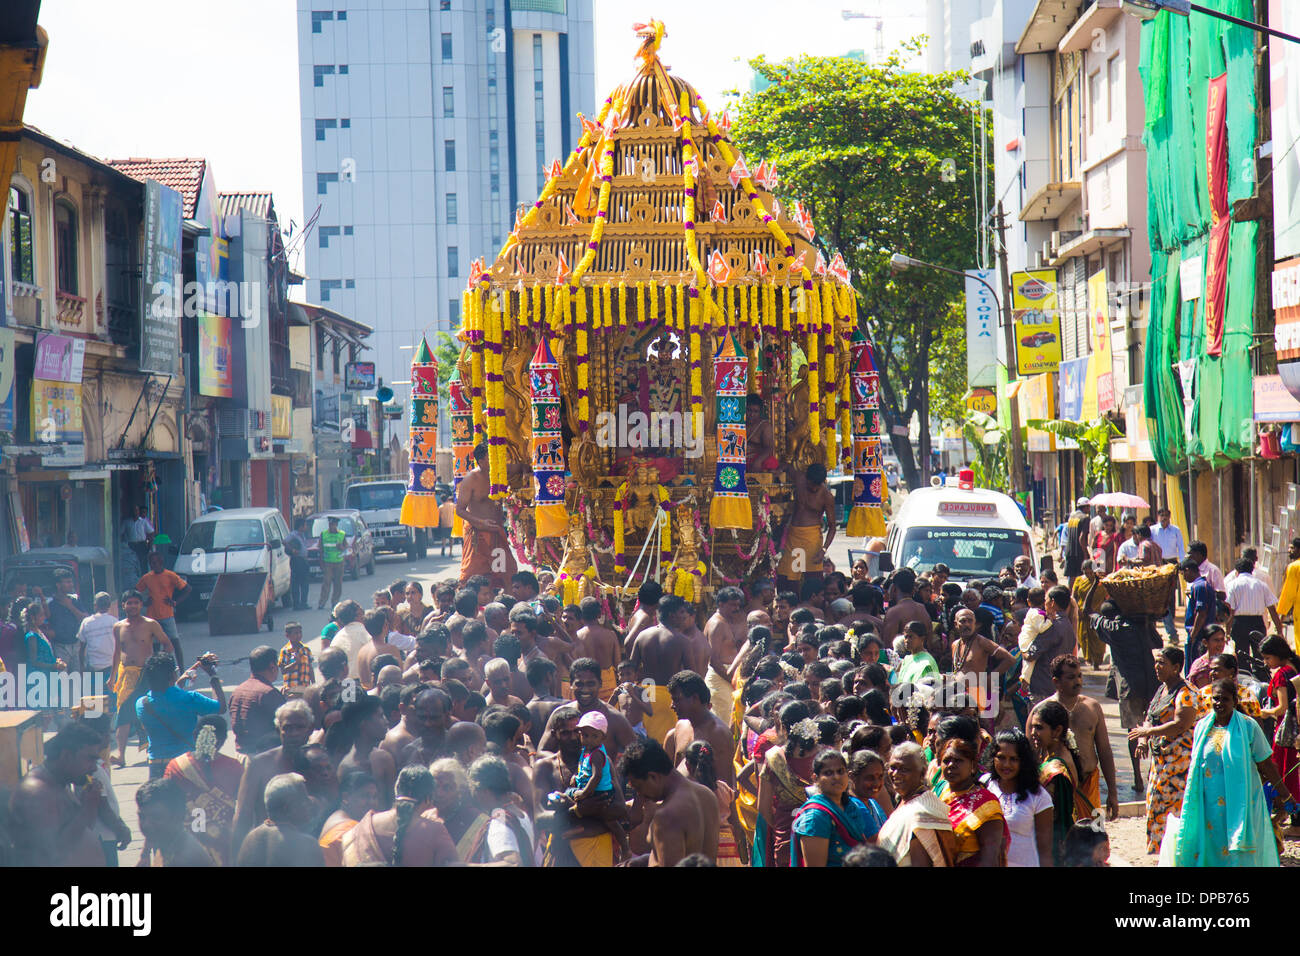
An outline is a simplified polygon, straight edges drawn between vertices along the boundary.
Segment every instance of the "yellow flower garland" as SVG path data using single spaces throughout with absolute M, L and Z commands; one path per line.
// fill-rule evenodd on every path
M 590 421 L 589 397 L 587 393 L 589 376 L 589 360 L 587 322 L 586 290 L 582 288 L 575 289 L 577 297 L 577 340 L 576 344 L 577 354 L 577 383 L 579 399 L 579 415 L 580 429 Z
M 620 279 L 618 286 L 618 316 L 620 329 L 625 329 L 627 326 L 627 311 L 628 289 L 625 281 Z

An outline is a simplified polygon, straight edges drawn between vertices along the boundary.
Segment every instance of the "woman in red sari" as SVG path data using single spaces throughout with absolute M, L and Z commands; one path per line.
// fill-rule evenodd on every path
M 1297 751 L 1298 742 L 1297 703 L 1293 682 L 1300 671 L 1300 660 L 1282 637 L 1274 635 L 1263 642 L 1260 649 L 1261 656 L 1272 674 L 1267 688 L 1267 706 L 1260 707 L 1264 716 L 1275 718 L 1272 742 L 1272 758 L 1290 793 L 1300 793 L 1300 755 Z M 1300 827 L 1300 814 L 1292 813 L 1290 822 L 1292 831 Z
M 955 866 L 1005 867 L 1010 836 L 998 797 L 978 782 L 978 746 L 963 737 L 951 736 L 943 743 L 939 758 L 942 772 L 947 787 L 941 798 L 947 806 L 956 841 Z

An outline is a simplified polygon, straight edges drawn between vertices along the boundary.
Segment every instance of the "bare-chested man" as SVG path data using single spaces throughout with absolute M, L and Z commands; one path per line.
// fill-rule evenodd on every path
M 568 702 L 555 694 L 558 688 L 557 667 L 549 658 L 542 657 L 531 660 L 525 669 L 526 677 L 534 693 L 525 705 L 531 717 L 531 726 L 536 729 L 546 727 L 554 710 Z
M 473 451 L 475 466 L 457 485 L 455 510 L 463 522 L 462 558 L 459 579 L 462 586 L 471 576 L 480 575 L 489 577 L 493 586 L 504 589 L 517 569 L 517 564 L 504 528 L 504 515 L 501 503 L 491 498 L 488 475 L 488 448 L 486 442 L 478 442 Z M 508 468 L 508 478 L 527 471 L 527 465 L 511 464 Z
M 729 722 L 733 708 L 733 686 L 728 678 L 739 647 L 744 643 L 747 630 L 745 624 L 744 594 L 739 587 L 723 587 L 716 592 L 717 609 L 705 624 L 704 635 L 710 644 L 710 655 L 704 678 L 710 695 L 712 710 L 722 721 Z
M 359 651 L 357 657 L 358 674 L 362 688 L 368 691 L 375 686 L 375 677 L 372 673 L 371 662 L 381 655 L 391 655 L 399 661 L 404 659 L 403 650 L 387 642 L 387 636 L 389 632 L 387 609 L 373 608 L 365 612 L 363 623 L 370 639 Z
M 649 581 L 639 586 L 637 607 L 628 623 L 628 628 L 623 644 L 625 654 L 630 656 L 633 645 L 638 635 L 646 628 L 654 625 L 657 620 L 657 604 L 663 596 L 663 589 L 657 582 Z
M 602 681 L 600 694 L 603 699 L 617 686 L 615 669 L 622 656 L 622 643 L 617 633 L 602 623 L 602 604 L 599 598 L 588 596 L 579 603 L 582 625 L 576 632 L 577 642 L 573 650 L 575 655 L 596 660 L 601 666 Z
M 119 756 L 111 762 L 116 766 L 124 767 L 127 740 L 136 715 L 135 702 L 148 690 L 139 683 L 144 662 L 152 655 L 155 641 L 175 657 L 175 650 L 169 638 L 157 621 L 143 616 L 144 598 L 138 591 L 128 590 L 121 595 L 119 605 L 125 617 L 113 626 L 115 646 L 113 663 L 114 685 L 118 708 L 115 724 Z M 184 668 L 183 663 L 177 660 L 177 668 Z
M 991 670 L 999 674 L 1004 674 L 1014 666 L 1014 659 L 1006 649 L 978 633 L 975 613 L 967 608 L 958 609 L 954 619 L 956 639 L 951 642 L 952 665 L 955 673 L 983 674 Z
M 386 732 L 384 739 L 379 746 L 392 755 L 399 770 L 401 765 L 399 762 L 406 746 L 414 740 L 418 732 L 414 716 L 414 700 L 429 685 L 417 684 L 408 684 L 402 689 L 399 700 L 399 712 L 400 718 L 397 724 Z
M 8 832 L 13 842 L 14 866 L 106 866 L 104 849 L 94 831 L 101 800 L 106 799 L 98 782 L 85 783 L 95 770 L 103 743 L 99 734 L 85 725 L 73 722 L 44 744 L 45 763 L 34 768 L 19 782 L 10 799 Z M 75 797 L 71 789 L 75 786 L 79 789 Z
M 881 637 L 886 646 L 890 645 L 895 637 L 902 632 L 906 625 L 912 621 L 919 621 L 930 624 L 929 612 L 924 605 L 914 599 L 916 577 L 910 569 L 902 569 L 895 575 L 890 587 L 890 605 L 884 616 L 881 628 Z
M 1058 701 L 1070 714 L 1070 729 L 1075 736 L 1080 758 L 1080 787 L 1095 807 L 1100 805 L 1100 779 L 1104 775 L 1108 792 L 1105 806 L 1108 820 L 1118 819 L 1119 805 L 1114 758 L 1103 712 L 1098 701 L 1080 692 L 1083 684 L 1081 661 L 1072 655 L 1060 655 L 1050 662 L 1052 679 L 1057 692 L 1044 699 Z
M 664 747 L 670 758 L 679 765 L 683 762 L 687 747 L 697 739 L 708 743 L 716 755 L 724 755 L 715 761 L 718 778 L 734 788 L 735 782 L 734 763 L 725 756 L 734 753 L 735 742 L 727 724 L 710 710 L 709 689 L 705 682 L 696 672 L 684 671 L 673 676 L 668 685 L 672 708 L 679 720 L 665 738 Z
M 720 820 L 716 794 L 673 769 L 672 759 L 658 743 L 651 739 L 633 744 L 624 755 L 619 771 L 636 792 L 641 800 L 655 805 L 648 833 L 649 855 L 632 862 L 655 867 L 671 867 L 687 856 L 698 853 L 716 862 Z
M 294 773 L 294 765 L 299 752 L 308 742 L 314 723 L 312 712 L 301 698 L 288 701 L 276 711 L 275 720 L 280 737 L 281 745 L 249 758 L 240 786 L 236 802 L 235 818 L 232 827 L 232 847 L 229 859 L 237 859 L 241 845 L 250 831 L 267 819 L 265 792 L 268 781 L 279 775 Z
M 451 713 L 452 701 L 448 694 L 440 688 L 428 686 L 414 699 L 410 723 L 418 735 L 406 745 L 397 761 L 399 768 L 411 763 L 427 765 L 434 760 L 448 755 L 446 744 L 446 733 L 454 718 Z
M 617 760 L 617 755 L 635 740 L 636 736 L 626 718 L 599 698 L 600 676 L 598 663 L 589 658 L 579 658 L 570 666 L 570 684 L 579 716 L 595 709 L 605 716 L 607 723 L 605 746 L 611 760 Z M 551 714 L 538 745 L 538 750 L 554 751 L 558 747 L 554 730 L 558 715 L 565 708 L 559 708 Z
M 806 577 L 821 580 L 824 556 L 835 536 L 837 527 L 835 498 L 825 483 L 826 467 L 814 462 L 802 474 L 791 468 L 795 490 L 795 507 L 788 526 L 786 546 L 777 569 L 778 578 L 786 585 L 798 591 L 801 581 Z M 824 540 L 822 534 L 823 516 L 828 525 Z
M 696 665 L 695 649 L 687 633 L 688 626 L 693 624 L 693 615 L 689 605 L 677 595 L 665 595 L 658 603 L 658 625 L 643 630 L 638 636 L 632 648 L 630 658 L 642 676 L 646 694 L 650 697 L 654 713 L 645 717 L 645 730 L 650 739 L 660 742 L 675 722 L 666 685 L 675 674 L 683 670 L 693 670 Z
M 378 787 L 378 805 L 382 810 L 391 806 L 397 770 L 393 755 L 380 747 L 388 730 L 382 704 L 379 698 L 368 694 L 361 694 L 356 700 L 343 704 L 341 725 L 346 739 L 351 741 L 352 749 L 338 762 L 337 773 L 340 784 L 349 773 L 360 771 L 371 774 Z
M 264 786 L 265 821 L 249 831 L 236 859 L 236 867 L 324 867 L 323 853 L 314 835 L 305 832 L 312 820 L 313 804 L 302 776 L 294 772 L 273 775 Z

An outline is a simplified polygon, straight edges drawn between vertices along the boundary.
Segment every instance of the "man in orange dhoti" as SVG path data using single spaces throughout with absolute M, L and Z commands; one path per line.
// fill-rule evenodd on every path
M 456 512 L 463 522 L 463 544 L 459 582 L 463 585 L 472 575 L 488 576 L 497 588 L 506 588 L 517 567 L 504 526 L 504 514 L 500 503 L 490 497 L 488 470 L 488 445 L 481 441 L 474 449 L 475 468 L 459 482 L 456 492 Z M 511 464 L 507 472 L 521 473 L 524 469 L 523 465 Z

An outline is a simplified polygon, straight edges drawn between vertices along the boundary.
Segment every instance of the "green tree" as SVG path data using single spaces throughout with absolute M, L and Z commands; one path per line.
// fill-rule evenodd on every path
M 972 461 L 972 468 L 977 486 L 991 488 L 1004 488 L 1009 486 L 1009 474 L 1007 433 L 996 419 L 978 411 L 966 409 L 963 433 L 966 441 L 976 455 Z
M 1095 492 L 1117 486 L 1110 449 L 1111 439 L 1122 434 L 1107 418 L 1098 418 L 1090 422 L 1077 422 L 1070 420 L 1028 420 L 1026 427 L 1054 434 L 1075 441 L 1084 457 L 1087 486 Z
M 460 348 L 455 338 L 459 333 L 458 329 L 451 333 L 440 331 L 436 332 L 434 342 L 430 344 L 431 350 L 438 364 L 439 405 L 444 415 L 448 412 L 449 392 L 447 384 L 459 358 Z
M 754 166 L 760 158 L 776 161 L 781 179 L 777 192 L 782 204 L 798 199 L 810 210 L 818 231 L 816 241 L 827 252 L 839 251 L 852 271 L 866 331 L 875 343 L 882 388 L 882 409 L 887 427 L 908 423 L 915 413 L 928 422 L 937 398 L 951 410 L 951 400 L 933 394 L 932 368 L 938 355 L 947 355 L 934 370 L 948 384 L 956 381 L 956 342 L 964 339 L 964 321 L 959 336 L 952 336 L 952 304 L 962 298 L 961 278 L 924 268 L 893 275 L 887 262 L 895 251 L 958 270 L 972 267 L 977 233 L 973 157 L 978 155 L 970 104 L 952 91 L 967 75 L 959 72 L 929 74 L 903 69 L 904 55 L 920 53 L 923 41 L 914 39 L 877 65 L 838 58 L 801 57 L 774 64 L 761 56 L 751 61 L 752 68 L 772 84 L 764 90 L 743 96 L 732 135 Z M 916 488 L 920 472 L 907 438 L 889 434 L 909 485 Z M 928 428 L 923 428 L 922 458 L 929 448 Z M 960 376 L 964 392 L 964 360 Z

